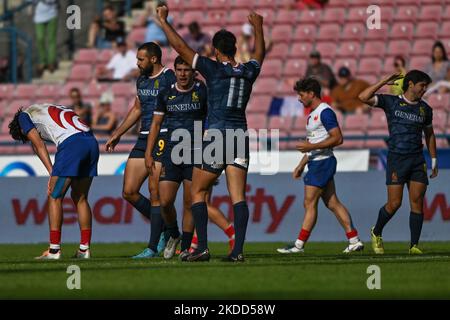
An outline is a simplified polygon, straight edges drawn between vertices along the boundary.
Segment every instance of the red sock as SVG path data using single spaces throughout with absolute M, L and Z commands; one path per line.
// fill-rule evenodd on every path
M 306 230 L 302 228 L 298 236 L 298 240 L 300 240 L 304 242 L 306 242 L 307 241 L 309 237 L 311 232 Z
M 60 249 L 61 237 L 61 231 L 59 230 L 50 230 L 50 249 Z
M 232 238 L 235 234 L 235 230 L 233 225 L 230 224 L 224 231 L 224 233 L 229 237 L 227 238 Z
M 198 244 L 198 239 L 197 235 L 194 235 L 191 242 L 191 247 L 193 248 L 197 248 Z
M 346 233 L 347 238 L 350 239 L 358 236 L 358 233 L 356 229 L 354 229 L 351 231 Z
M 80 245 L 81 245 L 89 247 L 91 240 L 91 229 L 83 229 L 85 230 L 81 230 L 81 236 Z

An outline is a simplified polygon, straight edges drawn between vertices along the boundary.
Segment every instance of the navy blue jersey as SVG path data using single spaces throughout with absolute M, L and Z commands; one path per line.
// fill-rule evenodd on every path
M 254 60 L 233 67 L 230 63 L 221 63 L 196 54 L 193 61 L 193 68 L 199 71 L 206 80 L 208 91 L 208 124 L 209 128 L 222 129 L 247 129 L 245 110 L 251 94 L 253 84 L 260 72 L 260 66 L 258 62 Z
M 382 94 L 377 94 L 375 107 L 378 107 L 384 110 L 387 118 L 389 134 L 388 147 L 391 152 L 403 154 L 408 154 L 421 153 L 423 148 L 422 139 L 422 133 L 425 127 L 432 125 L 432 118 L 433 116 L 432 109 L 425 101 L 421 100 L 415 104 L 408 103 L 404 96 L 398 96 Z
M 196 81 L 193 85 L 191 89 L 183 91 L 178 88 L 176 84 L 173 84 L 167 89 L 159 95 L 155 114 L 165 114 L 164 120 L 170 133 L 177 129 L 186 129 L 190 131 L 192 137 L 194 137 L 194 121 L 201 121 L 203 125 L 207 111 L 207 90 L 205 84 L 200 81 Z
M 152 120 L 154 110 L 155 110 L 159 93 L 167 88 L 176 81 L 175 75 L 172 69 L 164 68 L 159 74 L 152 77 L 141 75 L 137 80 L 137 95 L 139 99 L 141 106 L 141 133 L 148 133 Z M 162 129 L 166 128 L 166 123 L 163 122 Z

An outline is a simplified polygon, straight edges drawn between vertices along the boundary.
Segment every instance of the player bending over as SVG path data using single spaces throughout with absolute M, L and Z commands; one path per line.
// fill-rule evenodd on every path
M 9 125 L 10 134 L 14 140 L 25 142 L 30 141 L 35 152 L 44 165 L 50 175 L 47 192 L 48 200 L 50 239 L 49 249 L 36 259 L 58 260 L 61 256 L 61 233 L 63 218 L 62 202 L 67 190 L 71 186 L 71 197 L 77 208 L 81 237 L 79 248 L 74 258 L 86 259 L 90 258 L 90 247 L 92 224 L 92 213 L 87 199 L 90 187 L 94 176 L 97 176 L 97 165 L 99 157 L 99 150 L 97 141 L 89 128 L 72 110 L 62 106 L 47 104 L 34 104 L 24 109 L 20 108 Z M 44 140 L 55 143 L 57 147 L 54 163 L 52 165 Z
M 298 237 L 294 245 L 276 250 L 281 253 L 291 253 L 304 252 L 304 247 L 315 225 L 318 213 L 317 208 L 320 197 L 327 208 L 332 211 L 345 231 L 349 244 L 343 252 L 346 253 L 363 250 L 364 246 L 358 236 L 357 230 L 353 227 L 351 216 L 346 208 L 337 197 L 334 179 L 337 163 L 333 153 L 333 148 L 343 143 L 342 134 L 335 114 L 329 105 L 321 101 L 321 88 L 319 82 L 311 77 L 298 81 L 295 85 L 294 89 L 297 93 L 301 102 L 306 106 L 310 106 L 312 110 L 307 120 L 307 140 L 299 142 L 297 149 L 305 154 L 292 174 L 295 179 L 300 178 L 306 165 L 308 165 L 308 171 L 304 178 L 304 202 L 305 214 L 302 227 Z
M 380 88 L 387 84 L 392 84 L 402 76 L 396 73 L 385 78 L 364 90 L 358 97 L 366 104 L 383 109 L 386 115 L 389 133 L 386 178 L 388 198 L 387 203 L 380 208 L 376 225 L 371 229 L 372 247 L 376 254 L 384 254 L 382 235 L 383 228 L 389 221 L 400 207 L 402 202 L 404 184 L 408 187 L 410 207 L 410 214 L 409 221 L 411 236 L 409 254 L 423 254 L 418 247 L 419 240 L 423 223 L 423 201 L 428 184 L 427 167 L 423 154 L 422 131 L 425 135 L 425 139 L 432 161 L 432 173 L 430 178 L 435 178 L 438 174 L 436 146 L 436 141 L 432 123 L 433 112 L 430 106 L 421 99 L 432 79 L 424 72 L 417 70 L 412 70 L 405 75 L 403 83 L 403 95 L 396 96 L 383 94 L 375 94 Z

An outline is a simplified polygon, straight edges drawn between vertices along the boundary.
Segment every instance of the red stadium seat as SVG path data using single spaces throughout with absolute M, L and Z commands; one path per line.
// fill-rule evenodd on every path
M 169 7 L 171 11 L 172 10 L 176 10 L 175 9 L 179 11 L 183 9 L 184 7 L 184 3 L 187 1 L 181 0 L 167 0 L 168 9 Z
M 362 55 L 365 57 L 384 57 L 386 52 L 385 45 L 386 47 L 385 42 L 381 41 L 366 41 L 364 45 L 364 50 L 363 48 Z
M 204 25 L 222 26 L 226 20 L 227 16 L 228 16 L 228 12 L 224 10 L 215 10 L 213 11 L 209 10 L 208 9 L 206 18 L 204 21 Z
M 378 40 L 385 41 L 388 36 L 389 24 L 382 22 L 380 28 L 381 29 L 368 29 L 365 36 L 365 43 L 367 43 L 369 41 Z
M 436 40 L 438 35 L 438 32 L 439 28 L 438 23 L 434 22 L 423 22 L 419 23 L 416 29 L 415 37 L 418 38 L 423 38 Z
M 145 42 L 146 30 L 146 28 L 144 27 L 142 28 L 136 28 L 132 29 L 130 33 L 128 35 L 127 40 L 133 44 L 133 45 L 137 46 Z
M 206 9 L 205 2 L 204 0 L 185 0 L 183 6 L 183 10 L 187 11 L 194 10 L 202 10 Z
M 297 94 L 295 93 L 293 88 L 295 83 L 299 78 L 300 77 L 295 77 L 290 78 L 287 78 L 283 79 L 277 90 L 277 95 L 282 96 L 287 96 L 293 95 Z
M 271 49 L 268 53 L 266 57 L 267 59 L 271 59 L 275 58 L 282 59 L 287 57 L 289 50 L 289 45 L 286 43 L 275 43 Z
M 450 20 L 450 5 L 447 5 L 445 9 L 445 11 L 442 15 L 442 19 L 447 21 Z
M 393 63 L 394 65 L 394 57 L 390 56 L 389 56 L 384 59 L 383 58 L 384 63 L 383 68 L 383 74 L 388 75 L 386 74 L 393 73 L 395 70 Z
M 8 100 L 11 96 L 12 97 L 14 90 L 14 85 L 10 84 L 0 84 L 0 99 Z
M 74 65 L 72 68 L 69 78 L 69 80 L 74 81 L 88 81 L 92 79 L 92 70 L 93 70 L 91 65 L 82 64 L 80 65 Z
M 29 106 L 33 103 L 32 100 L 26 99 L 15 99 L 11 101 L 10 102 L 6 109 L 4 113 L 5 114 L 5 118 L 12 116 L 17 112 L 19 108 L 23 107 L 24 108 Z
M 192 22 L 197 22 L 201 25 L 205 19 L 205 16 L 203 11 L 199 11 L 195 10 L 196 11 L 189 11 L 185 12 L 182 19 L 185 24 L 187 25 L 191 23 Z
M 414 25 L 411 23 L 406 22 L 402 22 L 400 23 L 395 23 L 392 28 L 389 37 L 392 39 L 404 39 L 411 40 L 413 36 Z
M 271 104 L 272 96 L 268 95 L 252 95 L 250 99 L 247 107 L 246 110 L 248 113 L 262 113 L 266 114 L 268 112 L 270 104 Z
M 208 10 L 229 10 L 231 4 L 229 3 L 232 1 L 226 0 L 213 0 L 215 1 L 210 1 L 209 5 Z
M 247 17 L 249 13 L 248 10 L 234 10 L 236 11 L 231 11 L 230 15 L 228 19 L 228 24 L 233 25 L 241 25 L 248 21 Z
M 398 22 L 402 22 L 400 21 L 407 22 L 415 22 L 418 16 L 419 11 L 418 7 L 408 6 L 400 6 L 402 7 L 398 7 L 397 12 L 395 16 L 395 21 Z
M 450 94 L 431 94 L 426 100 L 431 107 L 432 107 L 434 111 L 435 109 L 446 110 L 444 109 L 450 110 Z
M 132 97 L 136 95 L 136 88 L 134 84 L 132 83 L 121 82 L 117 82 L 112 84 L 111 89 L 115 96 L 122 97 Z
M 97 61 L 97 62 L 105 64 L 108 63 L 114 54 L 114 51 L 111 49 L 103 49 L 99 51 L 98 50 Z
M 429 56 L 419 56 L 417 57 L 412 57 L 409 64 L 409 69 L 415 69 L 424 70 L 428 64 L 429 64 L 431 59 L 430 58 Z
M 356 23 L 353 23 L 349 24 L 345 24 L 340 37 L 343 40 L 350 40 L 361 41 L 363 38 L 366 32 L 366 26 L 362 24 Z
M 312 45 L 311 43 L 303 42 L 299 42 L 292 44 L 291 49 L 289 55 L 290 58 L 301 58 L 303 59 L 308 57 L 312 50 Z
M 256 7 L 259 8 L 266 8 L 275 9 L 277 5 L 277 0 L 257 0 L 256 3 Z
M 346 8 L 348 4 L 348 2 L 347 1 L 337 0 L 329 0 L 327 4 L 327 8 Z
M 363 7 L 356 7 L 350 8 L 346 21 L 349 22 L 360 22 L 365 23 L 368 16 L 367 11 L 366 13 L 367 6 Z
M 316 45 L 315 50 L 319 51 L 321 53 L 321 57 L 328 59 L 326 58 L 333 59 L 336 55 L 337 50 L 337 46 L 335 43 L 326 41 L 328 42 L 320 42 L 316 43 Z
M 247 116 L 247 124 L 248 128 L 253 129 L 262 129 L 267 128 L 267 116 L 264 114 L 260 114 L 252 113 Z
M 333 24 L 324 24 L 320 26 L 319 32 L 317 37 L 317 41 L 338 41 L 338 39 L 340 35 L 341 29 L 339 25 Z
M 292 122 L 292 118 L 291 117 L 277 116 L 270 116 L 269 119 L 268 127 L 269 129 L 273 129 L 288 130 L 291 126 Z
M 337 53 L 337 57 L 343 57 L 358 58 L 360 54 L 361 50 L 361 46 L 359 42 L 353 42 L 342 42 L 340 46 Z
M 408 57 L 410 54 L 411 46 L 411 42 L 410 42 L 406 40 L 392 40 L 394 41 L 390 41 L 388 45 L 387 54 L 391 56 L 395 56 L 399 55 L 404 57 Z
M 295 25 L 299 14 L 298 13 L 296 10 L 291 10 L 281 9 L 283 10 L 279 10 L 275 20 L 275 24 L 277 25 L 282 24 L 288 24 Z
M 293 129 L 297 130 L 301 130 L 304 132 L 306 132 L 307 116 L 298 116 L 294 121 L 293 125 Z
M 274 42 L 290 42 L 292 38 L 292 26 L 290 25 L 277 25 L 272 28 L 271 37 Z
M 84 63 L 88 64 L 91 63 L 95 63 L 97 59 L 98 53 L 99 51 L 96 49 L 80 49 L 77 53 L 74 61 L 77 63 Z
M 40 88 L 36 85 L 32 84 L 19 84 L 16 88 L 16 89 L 14 93 L 14 98 L 23 99 L 33 99 L 37 94 L 38 88 Z
M 305 75 L 306 67 L 306 61 L 304 60 L 293 59 L 289 59 L 286 63 L 284 67 L 283 75 L 286 76 L 298 77 L 299 78 L 304 76 Z
M 364 74 L 359 76 L 359 79 L 363 80 L 370 84 L 372 84 L 377 83 L 379 79 L 375 76 L 370 74 Z M 382 92 L 383 88 L 386 88 L 384 87 L 380 89 L 380 92 Z
M 382 139 L 366 139 L 364 143 L 364 147 L 370 149 L 385 149 L 387 146 L 386 142 Z
M 275 19 L 275 16 L 276 12 L 271 9 L 260 9 L 262 10 L 258 10 L 258 12 L 264 19 L 264 25 L 272 25 Z
M 55 99 L 55 100 L 59 98 L 59 95 L 61 90 L 61 86 L 56 84 L 43 84 L 45 85 L 41 85 L 39 90 L 38 91 L 38 96 L 39 98 L 50 99 Z
M 66 84 L 62 86 L 59 92 L 59 98 L 68 98 L 70 93 L 70 90 L 73 88 L 77 88 L 81 91 L 83 91 L 85 84 L 84 82 L 74 81 L 67 81 Z
M 263 67 L 261 70 L 261 77 L 271 77 L 278 78 L 281 76 L 282 66 L 282 61 L 279 59 L 275 59 L 271 60 L 265 60 L 264 63 Z
M 447 119 L 448 116 L 446 111 L 444 110 L 434 110 L 433 113 L 433 128 L 436 134 L 441 134 L 445 133 L 446 129 Z
M 422 9 L 419 16 L 419 21 L 434 22 L 440 22 L 442 14 L 442 6 L 440 5 L 422 5 Z
M 373 108 L 372 111 L 371 115 L 370 120 L 368 123 L 368 128 L 370 133 L 370 130 L 383 130 L 387 129 L 387 119 L 385 114 L 383 110 L 377 108 Z
M 442 5 L 443 2 L 446 2 L 442 0 L 421 0 L 421 5 L 424 6 L 433 4 Z
M 72 100 L 69 98 L 60 98 L 57 103 L 60 105 L 64 106 L 68 106 L 72 104 Z M 89 103 L 91 102 L 88 101 L 84 101 Z
M 360 60 L 360 61 L 357 74 L 370 74 L 376 76 L 380 74 L 382 68 L 382 64 L 380 59 L 376 58 L 364 58 Z
M 98 99 L 104 92 L 108 91 L 109 87 L 109 85 L 104 83 L 98 83 L 94 82 L 89 84 L 84 89 L 82 93 L 84 97 L 91 99 Z
M 321 19 L 321 24 L 328 23 L 332 23 L 343 24 L 345 19 L 345 9 L 343 8 L 327 8 L 329 9 L 325 9 L 323 15 Z
M 396 0 L 398 6 L 399 5 L 406 5 L 406 4 L 410 5 L 419 6 L 421 0 Z
M 257 1 L 251 0 L 241 0 L 237 1 L 233 1 L 235 2 L 230 1 L 232 10 L 237 10 L 241 9 L 252 10 L 256 7 L 255 2 Z M 203 0 L 202 0 L 203 2 L 205 1 Z
M 347 130 L 359 130 L 363 132 L 367 129 L 369 118 L 367 114 L 351 114 L 346 116 L 345 121 L 344 129 Z
M 303 23 L 308 24 L 319 24 L 322 14 L 322 10 L 306 10 L 302 11 L 300 16 L 299 20 L 303 25 Z
M 413 47 L 411 53 L 413 55 L 426 55 L 431 53 L 431 49 L 434 43 L 434 40 L 428 39 L 419 39 L 421 40 L 416 40 L 413 45 Z
M 309 24 L 302 24 L 298 25 L 294 33 L 294 34 L 293 38 L 298 41 L 307 42 L 314 42 L 317 34 L 317 28 L 315 25 Z
M 441 28 L 439 32 L 439 38 L 450 37 L 450 21 L 446 21 L 442 24 Z M 448 7 L 450 8 L 450 4 Z
M 257 95 L 270 95 L 274 94 L 276 90 L 278 85 L 278 81 L 277 79 L 269 78 L 259 78 L 255 83 L 253 89 L 253 93 Z
M 380 3 L 381 11 L 381 19 L 383 23 L 391 24 L 394 18 L 394 10 L 390 7 L 383 4 L 382 6 Z M 389 1 L 391 0 L 387 0 Z

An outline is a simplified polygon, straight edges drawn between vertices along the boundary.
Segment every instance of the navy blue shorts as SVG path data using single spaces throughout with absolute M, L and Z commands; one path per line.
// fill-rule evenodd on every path
M 304 184 L 321 188 L 324 188 L 331 181 L 332 181 L 336 172 L 337 164 L 336 158 L 333 156 L 322 160 L 312 161 L 308 161 L 308 171 L 304 177 Z
M 428 185 L 427 167 L 426 162 L 424 158 L 423 153 L 411 154 L 403 154 L 388 152 L 387 158 L 386 177 L 386 185 L 401 185 L 410 181 L 414 181 Z
M 99 147 L 96 139 L 91 132 L 81 132 L 71 136 L 65 140 L 58 146 L 52 172 L 52 176 L 65 177 L 93 177 L 98 175 L 97 170 L 97 166 L 99 158 Z
M 145 158 L 145 154 L 147 146 L 147 142 L 148 134 L 140 134 L 136 143 L 130 153 L 129 158 Z M 158 137 L 157 142 L 152 153 L 152 155 L 155 161 L 161 162 L 166 148 L 167 140 L 167 133 L 160 133 Z
M 221 130 L 222 136 L 217 142 L 214 138 L 210 141 L 203 141 L 202 152 L 202 164 L 197 164 L 194 166 L 212 173 L 219 174 L 229 165 L 237 167 L 248 172 L 250 158 L 249 149 L 249 140 L 248 136 L 242 137 L 234 137 L 233 143 L 227 145 L 227 134 L 225 130 Z M 218 154 L 214 148 L 213 144 L 221 143 L 222 141 L 222 150 L 218 150 L 222 153 Z M 210 154 L 213 158 L 209 160 L 205 157 Z
M 191 158 L 189 163 L 174 163 L 172 156 L 172 146 L 168 146 L 164 155 L 161 159 L 162 166 L 161 171 L 160 177 L 160 181 L 171 181 L 175 182 L 180 183 L 184 180 L 192 181 L 192 175 L 194 164 L 194 149 L 191 150 Z M 183 152 L 181 152 L 180 156 L 183 157 Z M 192 149 L 189 146 L 188 149 Z

